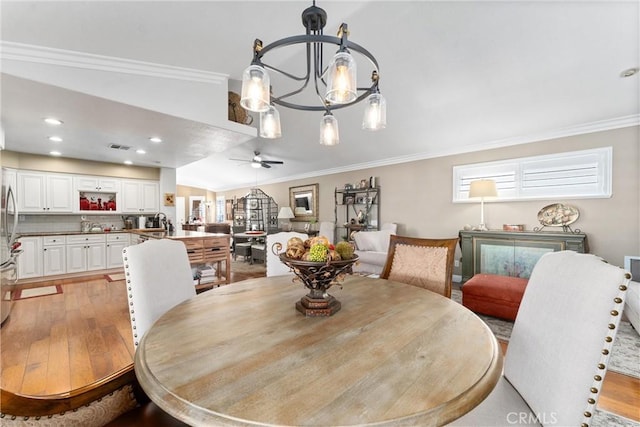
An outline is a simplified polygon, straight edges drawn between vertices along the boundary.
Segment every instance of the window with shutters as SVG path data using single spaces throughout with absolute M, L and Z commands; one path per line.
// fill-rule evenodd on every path
M 602 148 L 491 162 L 453 166 L 453 203 L 473 201 L 468 198 L 470 182 L 480 179 L 495 179 L 498 192 L 498 200 L 503 201 L 547 199 L 607 198 L 612 196 L 612 147 Z

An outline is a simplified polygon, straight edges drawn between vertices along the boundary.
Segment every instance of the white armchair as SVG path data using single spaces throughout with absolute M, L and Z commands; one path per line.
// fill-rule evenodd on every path
M 326 221 L 321 221 L 320 224 L 319 231 L 319 235 L 327 237 L 330 243 L 335 243 L 334 240 L 334 236 L 335 224 L 334 222 Z
M 397 224 L 393 223 L 384 223 L 379 231 L 365 231 L 354 233 L 354 240 L 356 248 L 355 252 L 359 257 L 359 261 L 353 267 L 354 272 L 377 274 L 381 274 L 386 261 L 389 247 L 390 237 L 392 234 L 396 234 L 397 228 Z
M 569 426 L 588 425 L 593 414 L 607 369 L 609 356 L 618 327 L 630 278 L 629 274 L 591 254 L 580 254 L 569 250 L 544 254 L 534 267 L 515 321 L 505 358 L 503 375 L 496 387 L 480 405 L 450 425 L 471 426 L 553 425 Z
M 286 250 L 288 240 L 293 237 L 298 237 L 304 240 L 308 239 L 308 235 L 303 233 L 295 232 L 281 232 L 273 234 L 268 234 L 266 237 L 266 277 L 285 275 L 293 275 L 288 266 L 282 263 L 277 255 L 274 254 L 272 248 L 275 243 L 280 243 L 282 246 L 282 251 Z

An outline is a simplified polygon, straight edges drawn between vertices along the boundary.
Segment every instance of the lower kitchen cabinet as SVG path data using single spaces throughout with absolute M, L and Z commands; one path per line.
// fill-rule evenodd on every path
M 107 235 L 106 254 L 106 267 L 108 269 L 121 267 L 123 266 L 122 251 L 124 248 L 130 245 L 130 233 L 120 233 L 118 234 Z
M 63 234 L 39 236 L 24 236 L 19 238 L 23 252 L 18 259 L 18 279 L 29 279 L 47 276 L 52 276 L 118 268 L 122 267 L 122 250 L 131 244 L 131 233 L 80 234 Z
M 43 236 L 43 276 L 66 274 L 66 241 L 65 236 Z
M 106 268 L 106 242 L 105 235 L 75 235 L 67 236 L 66 255 L 66 273 L 74 273 L 86 271 L 101 270 Z
M 21 237 L 19 240 L 21 244 L 20 249 L 23 251 L 18 258 L 18 279 L 25 279 L 43 276 L 42 241 L 42 237 L 37 237 Z

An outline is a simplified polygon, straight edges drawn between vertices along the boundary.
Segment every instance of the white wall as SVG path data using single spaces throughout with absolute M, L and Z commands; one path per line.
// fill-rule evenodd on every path
M 457 165 L 563 152 L 609 146 L 613 146 L 613 197 L 606 199 L 547 200 L 485 203 L 485 220 L 491 229 L 501 229 L 503 224 L 525 224 L 529 231 L 538 225 L 537 214 L 542 207 L 560 201 L 576 206 L 580 212 L 580 219 L 572 225 L 587 234 L 590 251 L 617 265 L 622 265 L 624 255 L 640 254 L 640 127 L 630 127 L 615 130 L 600 132 L 477 152 L 418 161 L 271 185 L 259 187 L 275 199 L 279 206 L 289 205 L 288 187 L 319 183 L 320 221 L 334 221 L 334 189 L 375 175 L 381 188 L 381 222 L 395 222 L 399 224 L 398 234 L 422 237 L 442 237 L 457 236 L 459 230 L 466 224 L 476 224 L 479 219 L 479 203 L 452 203 L 452 167 Z M 227 198 L 245 195 L 248 188 L 224 193 Z

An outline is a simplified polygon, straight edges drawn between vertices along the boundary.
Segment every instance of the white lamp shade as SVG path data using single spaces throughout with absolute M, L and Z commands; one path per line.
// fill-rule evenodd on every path
M 339 132 L 337 119 L 330 113 L 326 113 L 323 117 L 321 122 L 320 129 L 320 144 L 325 145 L 331 146 L 339 144 Z
M 289 206 L 284 206 L 286 207 L 281 207 L 278 214 L 278 219 L 289 219 L 294 218 L 294 214 L 292 210 Z
M 493 197 L 497 197 L 497 193 L 496 184 L 494 180 L 486 180 L 478 180 L 470 182 L 469 198 L 478 198 Z
M 332 104 L 343 104 L 351 102 L 357 98 L 357 94 L 356 63 L 352 56 L 346 51 L 342 51 L 335 54 L 328 68 L 328 72 L 327 89 L 325 99 Z
M 255 112 L 262 112 L 267 110 L 270 105 L 270 79 L 269 75 L 263 67 L 254 64 L 246 68 L 243 73 L 241 96 L 240 104 L 247 110 Z
M 279 113 L 273 106 L 269 106 L 267 110 L 260 113 L 260 130 L 259 134 L 261 138 L 275 139 L 281 137 L 281 129 Z
M 362 124 L 362 128 L 366 130 L 371 130 L 373 131 L 382 129 L 386 127 L 386 99 L 379 93 L 373 93 L 366 99 L 366 105 Z

